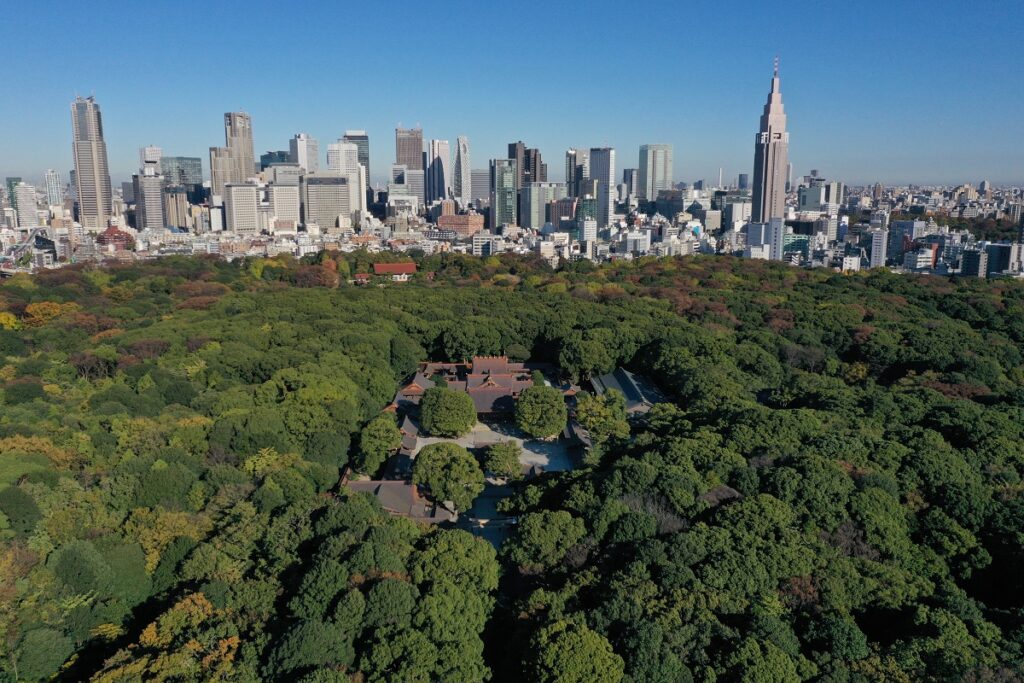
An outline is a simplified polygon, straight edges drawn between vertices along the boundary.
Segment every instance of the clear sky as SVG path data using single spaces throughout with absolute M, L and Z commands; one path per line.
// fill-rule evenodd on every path
M 506 143 L 520 139 L 542 150 L 552 180 L 562 180 L 565 148 L 611 145 L 617 149 L 617 171 L 637 164 L 639 143 L 673 143 L 676 180 L 716 179 L 721 166 L 727 180 L 752 169 L 754 135 L 770 82 L 772 57 L 779 53 L 794 176 L 818 167 L 825 176 L 854 183 L 1024 182 L 1024 11 L 1021 0 L 904 0 L 748 2 L 498 1 L 275 2 L 222 0 L 124 3 L 105 0 L 6 2 L 0 14 L 0 43 L 5 54 L 0 102 L 0 173 L 38 180 L 46 168 L 71 169 L 69 104 L 76 94 L 94 94 L 102 109 L 113 180 L 125 180 L 138 166 L 138 147 L 155 143 L 169 155 L 200 156 L 208 176 L 208 147 L 223 144 L 222 112 L 241 109 L 252 114 L 257 156 L 268 149 L 285 149 L 292 134 L 305 130 L 321 141 L 321 152 L 348 127 L 370 132 L 373 181 L 381 178 L 394 158 L 394 126 L 421 124 L 426 139 L 469 135 L 474 168 L 506 153 Z

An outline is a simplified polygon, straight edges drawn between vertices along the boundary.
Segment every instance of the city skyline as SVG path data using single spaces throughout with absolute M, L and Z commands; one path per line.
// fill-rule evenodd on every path
M 1020 183 L 1024 176 L 1015 148 L 1004 141 L 1020 138 L 1024 124 L 1012 114 L 1024 104 L 1020 75 L 997 48 L 1014 6 L 1006 2 L 970 9 L 943 2 L 958 15 L 955 22 L 939 7 L 927 15 L 887 5 L 886 23 L 853 39 L 815 47 L 814 53 L 755 31 L 768 9 L 750 3 L 730 33 L 706 10 L 693 10 L 692 21 L 715 54 L 688 54 L 680 67 L 638 71 L 618 65 L 624 45 L 613 24 L 567 8 L 550 8 L 551 17 L 571 21 L 588 35 L 586 57 L 604 70 L 608 91 L 593 105 L 567 95 L 562 78 L 509 64 L 487 54 L 478 67 L 498 78 L 454 81 L 388 68 L 394 57 L 376 53 L 365 75 L 352 68 L 326 73 L 313 62 L 269 64 L 260 83 L 239 76 L 244 66 L 219 68 L 215 86 L 195 96 L 199 84 L 162 56 L 152 70 L 159 78 L 126 82 L 118 71 L 131 45 L 114 43 L 101 54 L 74 47 L 49 55 L 25 38 L 44 30 L 58 40 L 73 29 L 66 19 L 43 24 L 46 14 L 21 6 L 10 7 L 8 24 L 26 27 L 7 42 L 12 51 L 40 68 L 11 74 L 13 89 L 25 96 L 0 104 L 0 128 L 21 133 L 0 139 L 0 175 L 20 176 L 40 185 L 45 169 L 58 169 L 65 178 L 72 165 L 69 134 L 62 114 L 77 92 L 95 95 L 103 104 L 111 171 L 115 184 L 131 176 L 138 148 L 153 143 L 172 155 L 206 157 L 209 147 L 223 144 L 219 121 L 227 111 L 244 111 L 252 116 L 255 153 L 286 148 L 297 130 L 323 142 L 337 139 L 349 128 L 365 129 L 370 136 L 372 183 L 384 181 L 393 158 L 392 137 L 398 124 L 422 127 L 425 140 L 468 137 L 479 169 L 491 158 L 501 158 L 509 141 L 526 140 L 550 159 L 559 159 L 567 148 L 615 147 L 622 167 L 635 167 L 640 144 L 666 142 L 675 148 L 673 178 L 684 181 L 716 178 L 721 167 L 727 182 L 753 170 L 748 143 L 774 54 L 780 54 L 794 141 L 790 154 L 797 177 L 816 167 L 851 184 L 948 184 L 987 179 L 996 184 Z M 190 22 L 187 6 L 180 13 L 147 7 L 142 18 L 99 8 L 80 28 L 99 31 L 116 21 L 123 31 L 147 17 L 163 38 L 184 33 L 182 55 L 201 64 L 215 62 L 243 38 L 219 34 L 219 42 L 206 39 L 229 8 L 204 8 L 204 22 Z M 459 49 L 438 45 L 436 59 L 443 65 L 486 41 L 478 33 L 528 12 L 528 8 L 492 8 L 471 13 L 468 6 L 450 5 L 431 13 L 414 5 L 402 6 L 405 21 L 426 26 L 456 17 L 467 23 Z M 284 43 L 301 29 L 288 18 L 272 17 L 257 2 L 239 29 L 243 36 L 273 29 Z M 678 23 L 646 23 L 640 39 L 649 44 L 652 64 L 679 53 L 669 39 Z M 537 25 L 538 61 L 553 60 L 563 48 L 553 30 L 559 20 Z M 386 38 L 386 22 L 369 19 L 351 44 L 370 47 Z M 314 6 L 303 16 L 315 25 L 329 25 L 337 10 Z M 338 50 L 316 29 L 308 38 L 326 61 Z M 965 40 L 955 55 L 941 47 L 944 38 L 981 35 L 984 30 L 991 40 Z M 965 86 L 988 97 L 985 107 L 958 94 Z M 797 10 L 783 7 L 772 20 L 792 26 Z M 817 22 L 844 18 L 841 9 L 826 7 Z M 656 11 L 683 20 L 684 11 L 667 6 Z M 319 78 L 323 96 L 310 99 L 307 90 Z M 549 180 L 561 181 L 561 163 L 555 163 Z M 500 81 L 506 86 L 500 92 L 481 85 Z

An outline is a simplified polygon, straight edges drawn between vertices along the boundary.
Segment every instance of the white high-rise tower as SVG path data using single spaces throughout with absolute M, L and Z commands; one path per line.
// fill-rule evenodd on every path
M 310 173 L 315 173 L 319 171 L 319 144 L 317 140 L 305 133 L 297 133 L 290 141 L 289 157 L 291 162 L 296 163 L 305 170 Z
M 60 206 L 63 202 L 63 196 L 64 194 L 59 172 L 54 169 L 48 169 L 45 173 L 45 179 L 47 202 L 49 206 Z

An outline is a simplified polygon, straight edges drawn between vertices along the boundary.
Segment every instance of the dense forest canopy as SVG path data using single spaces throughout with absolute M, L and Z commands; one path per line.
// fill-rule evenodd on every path
M 1024 664 L 1024 283 L 900 276 L 878 271 L 848 275 L 724 257 L 648 259 L 604 265 L 570 264 L 557 271 L 537 259 L 414 255 L 420 270 L 410 283 L 347 284 L 381 255 L 358 253 L 226 262 L 210 259 L 169 259 L 102 270 L 77 266 L 8 279 L 0 285 L 0 663 L 2 680 L 331 681 L 1013 681 Z M 579 397 L 579 416 L 595 437 L 579 468 L 520 481 L 502 506 L 519 521 L 500 551 L 464 530 L 422 527 L 384 512 L 374 498 L 338 487 L 341 468 L 377 466 L 398 440 L 380 413 L 419 362 L 503 353 L 555 365 L 578 383 L 622 365 L 656 382 L 668 400 L 628 423 L 614 398 Z

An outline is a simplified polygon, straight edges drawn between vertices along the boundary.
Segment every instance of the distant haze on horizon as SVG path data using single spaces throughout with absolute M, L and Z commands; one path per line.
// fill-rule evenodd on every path
M 283 10 L 278 2 L 142 4 L 125 11 L 101 3 L 87 9 L 68 0 L 43 6 L 20 2 L 5 8 L 0 37 L 9 56 L 0 113 L 0 176 L 21 176 L 38 185 L 46 168 L 57 168 L 65 182 L 72 167 L 70 105 L 76 94 L 94 94 L 101 108 L 113 182 L 125 181 L 138 167 L 138 148 L 152 143 L 169 155 L 199 156 L 209 177 L 208 147 L 223 145 L 223 112 L 246 111 L 252 116 L 256 153 L 286 149 L 293 134 L 305 131 L 319 140 L 321 153 L 347 129 L 365 129 L 370 135 L 372 182 L 381 182 L 394 158 L 394 127 L 422 125 L 425 140 L 469 136 L 473 168 L 486 168 L 488 158 L 505 157 L 508 143 L 520 140 L 541 150 L 552 181 L 563 180 L 564 152 L 569 147 L 615 146 L 617 180 L 623 168 L 636 167 L 640 143 L 674 144 L 674 181 L 717 180 L 720 166 L 726 183 L 752 170 L 755 131 L 770 85 L 772 58 L 779 53 L 794 179 L 811 171 L 852 184 L 1023 184 L 1024 72 L 1012 57 L 1020 38 L 1020 3 L 1001 0 L 974 7 L 950 0 L 930 3 L 927 11 L 897 3 L 866 2 L 852 9 L 828 3 L 815 8 L 812 23 L 805 7 L 791 3 L 745 2 L 725 13 L 712 7 L 685 7 L 669 2 L 632 7 L 601 1 L 575 7 L 527 2 L 490 5 L 460 2 L 437 6 L 401 1 L 355 10 L 327 2 Z

